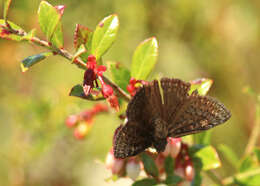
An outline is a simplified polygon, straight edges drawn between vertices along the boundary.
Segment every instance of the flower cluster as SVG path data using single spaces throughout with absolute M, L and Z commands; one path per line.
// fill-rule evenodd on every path
M 106 70 L 106 66 L 101 65 L 97 65 L 97 63 L 96 59 L 94 55 L 89 55 L 88 57 L 87 64 L 87 68 L 89 68 L 85 71 L 83 85 L 83 89 L 86 96 L 87 96 L 92 93 L 92 89 L 95 87 L 99 88 L 98 81 L 97 81 L 98 79 L 101 85 L 101 91 L 102 95 L 106 98 L 109 103 L 110 103 L 111 107 L 115 108 L 117 111 L 119 108 L 119 106 L 117 98 L 114 94 L 114 92 L 111 86 L 105 83 L 103 78 L 103 74 Z
M 194 169 L 193 164 L 190 157 L 188 153 L 188 145 L 182 142 L 180 138 L 173 138 L 169 137 L 167 140 L 168 142 L 165 151 L 160 153 L 156 155 L 148 151 L 145 152 L 153 158 L 157 167 L 159 171 L 159 179 L 165 175 L 165 160 L 169 155 L 173 158 L 175 162 L 174 167 L 174 171 L 175 175 L 179 176 L 184 179 L 182 183 L 191 182 L 194 176 Z M 140 160 L 139 156 L 136 156 L 124 159 L 119 159 L 115 158 L 113 154 L 113 150 L 111 149 L 107 156 L 106 161 L 106 167 L 111 170 L 113 175 L 114 174 L 119 177 L 123 177 L 127 176 L 134 180 L 138 177 L 141 171 L 144 170 L 142 161 Z
M 71 115 L 67 117 L 66 122 L 65 122 L 67 126 L 71 128 L 73 127 L 74 129 L 74 134 L 75 138 L 79 139 L 83 139 L 88 133 L 91 128 L 93 123 L 93 119 L 95 115 L 102 112 L 106 112 L 108 111 L 108 107 L 106 105 L 100 104 L 96 104 L 92 109 L 88 110 L 86 110 L 78 114 Z
M 192 180 L 194 176 L 194 167 L 188 152 L 188 145 L 181 141 L 181 138 L 173 138 L 169 137 L 167 140 L 168 142 L 165 151 L 161 153 L 159 153 L 155 161 L 159 171 L 162 175 L 165 172 L 164 167 L 164 163 L 165 159 L 167 156 L 171 156 L 175 161 L 174 171 L 176 175 L 177 175 L 188 181 L 192 181 Z
M 140 173 L 143 168 L 142 162 L 140 160 L 138 156 L 133 157 L 125 159 L 121 159 L 115 158 L 113 153 L 113 149 L 111 149 L 107 155 L 105 164 L 107 169 L 110 169 L 113 175 L 117 175 L 119 177 L 124 177 L 126 176 L 132 179 L 132 180 L 136 180 Z

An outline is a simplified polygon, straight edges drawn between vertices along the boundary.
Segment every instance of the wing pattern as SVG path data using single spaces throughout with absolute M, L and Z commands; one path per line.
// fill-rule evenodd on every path
M 132 99 L 128 105 L 126 113 L 128 121 L 125 125 L 119 126 L 114 135 L 113 146 L 114 154 L 116 158 L 124 158 L 136 155 L 152 145 L 159 151 L 164 150 L 166 143 L 166 138 L 162 136 L 180 137 L 186 135 L 200 132 L 209 129 L 227 121 L 231 116 L 231 114 L 224 105 L 215 99 L 207 96 L 199 96 L 195 90 L 190 96 L 189 94 L 190 84 L 178 79 L 162 78 L 160 82 L 162 94 L 161 96 L 159 82 L 155 80 L 140 88 Z

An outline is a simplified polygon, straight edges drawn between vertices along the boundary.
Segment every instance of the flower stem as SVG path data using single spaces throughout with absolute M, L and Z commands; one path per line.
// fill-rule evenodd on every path
M 44 40 L 42 40 L 36 37 L 32 37 L 29 41 L 39 46 L 46 48 L 51 51 L 55 54 L 57 54 L 65 58 L 70 61 L 74 60 L 73 59 L 73 55 L 67 51 L 68 50 L 58 48 L 52 45 L 48 42 Z M 103 77 L 104 81 L 112 87 L 115 91 L 117 95 L 117 96 L 122 98 L 126 101 L 128 102 L 130 101 L 130 97 L 127 93 L 114 83 L 108 78 L 104 76 Z M 9 25 L 4 28 L 10 32 L 10 33 L 15 34 L 19 36 L 24 36 L 28 33 L 24 32 L 22 32 L 14 29 Z M 80 68 L 85 70 L 87 69 L 86 64 L 85 62 L 78 58 L 76 58 L 72 63 L 76 65 Z
M 246 147 L 245 154 L 245 156 L 250 154 L 253 150 L 253 149 L 255 146 L 257 142 L 258 136 L 259 138 L 260 128 L 260 104 L 258 103 L 256 103 L 256 116 L 255 125 L 250 136 L 249 141 Z
M 229 185 L 234 183 L 235 181 L 235 179 L 241 179 L 253 176 L 260 174 L 260 168 L 258 168 L 256 169 L 251 170 L 241 173 L 237 174 L 234 176 L 228 177 L 222 180 L 222 184 L 225 185 Z

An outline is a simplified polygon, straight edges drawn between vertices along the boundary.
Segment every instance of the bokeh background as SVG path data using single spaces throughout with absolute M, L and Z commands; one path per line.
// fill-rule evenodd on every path
M 193 1 L 187 0 L 133 0 L 129 1 L 117 0 L 48 0 L 53 5 L 66 4 L 63 23 L 65 42 L 65 48 L 73 52 L 72 46 L 75 24 L 79 23 L 94 29 L 96 24 L 107 15 L 117 13 L 120 20 L 120 27 L 117 39 L 113 46 L 105 56 L 103 61 L 110 60 L 119 61 L 129 67 L 134 49 L 143 40 L 154 35 L 159 40 L 159 58 L 154 73 L 170 77 L 176 77 L 187 81 L 202 77 L 210 78 L 215 81 L 209 94 L 218 98 L 231 110 L 233 116 L 226 124 L 213 129 L 213 141 L 215 145 L 223 143 L 229 145 L 239 156 L 243 153 L 254 122 L 254 101 L 241 90 L 246 86 L 252 87 L 256 92 L 260 91 L 260 4 L 260 0 L 220 0 L 216 1 L 206 0 Z M 82 82 L 83 71 L 79 69 L 61 57 L 51 57 L 35 66 L 26 73 L 22 73 L 20 69 L 20 61 L 28 56 L 44 51 L 42 47 L 0 39 L 0 169 L 0 185 L 14 186 L 35 185 L 42 186 L 51 185 L 56 186 L 87 185 L 129 185 L 132 180 L 124 179 L 115 183 L 103 181 L 111 175 L 97 159 L 104 161 L 106 155 L 111 147 L 113 131 L 120 124 L 120 120 L 114 115 L 102 115 L 97 117 L 93 128 L 85 140 L 79 141 L 74 139 L 72 130 L 68 129 L 64 123 L 65 117 L 91 107 L 94 103 L 67 96 L 71 87 Z M 28 31 L 32 28 L 37 28 L 37 36 L 44 38 L 37 21 L 37 11 L 40 0 L 13 0 L 8 18 Z M 235 171 L 224 162 L 223 167 L 218 170 L 218 174 L 225 176 Z M 0 6 L 2 12 L 2 2 Z

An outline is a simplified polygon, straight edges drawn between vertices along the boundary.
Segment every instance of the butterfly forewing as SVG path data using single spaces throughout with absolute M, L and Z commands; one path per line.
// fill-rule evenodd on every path
M 231 116 L 230 112 L 226 108 L 222 103 L 211 97 L 205 96 L 200 96 L 195 93 L 193 93 L 185 102 L 178 112 L 174 120 L 170 123 L 169 132 L 169 136 L 178 137 L 190 134 L 197 133 L 204 130 L 207 130 L 218 125 L 223 123 L 228 120 Z
M 188 96 L 188 92 L 190 88 L 190 84 L 178 79 L 162 78 L 161 81 L 161 85 L 163 92 L 163 97 L 164 103 L 163 107 L 164 113 L 163 119 L 167 122 L 170 122 L 175 116 L 177 112 L 187 98 Z

